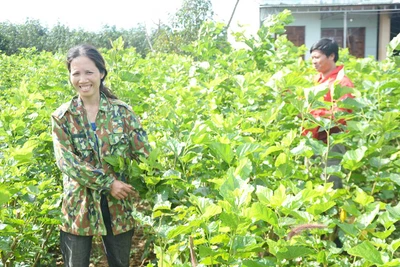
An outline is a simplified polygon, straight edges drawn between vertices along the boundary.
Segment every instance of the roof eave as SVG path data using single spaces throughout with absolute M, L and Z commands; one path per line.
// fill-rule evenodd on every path
M 307 8 L 312 7 L 352 7 L 369 6 L 385 6 L 395 4 L 397 3 L 389 2 L 387 3 L 365 4 L 328 4 L 320 5 L 322 4 L 317 5 L 307 4 L 289 4 L 269 5 L 268 4 L 260 5 L 260 8 L 275 8 L 294 7 L 303 7 Z

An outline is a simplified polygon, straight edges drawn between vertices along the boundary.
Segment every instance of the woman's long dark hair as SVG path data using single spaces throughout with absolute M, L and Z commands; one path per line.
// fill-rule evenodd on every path
M 101 79 L 100 88 L 100 92 L 104 93 L 108 98 L 114 99 L 118 99 L 111 91 L 109 88 L 104 85 L 104 81 L 108 73 L 105 66 L 105 61 L 104 59 L 98 50 L 93 46 L 85 44 L 81 44 L 72 48 L 68 51 L 67 58 L 67 62 L 66 60 L 68 71 L 71 72 L 71 64 L 72 60 L 80 56 L 85 56 L 87 57 L 94 62 L 99 71 L 104 74 L 103 78 Z

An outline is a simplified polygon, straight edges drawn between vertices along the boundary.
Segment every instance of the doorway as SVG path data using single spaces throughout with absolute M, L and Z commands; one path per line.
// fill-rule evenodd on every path
M 352 27 L 347 29 L 347 48 L 349 49 L 349 53 L 354 56 L 358 58 L 363 58 L 365 55 L 365 27 Z M 339 47 L 343 47 L 343 28 L 321 28 L 321 38 L 332 38 L 338 43 Z

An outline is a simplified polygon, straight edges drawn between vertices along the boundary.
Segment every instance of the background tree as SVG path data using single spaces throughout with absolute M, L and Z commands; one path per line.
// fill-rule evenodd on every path
M 133 28 L 129 29 L 117 29 L 117 27 L 112 25 L 105 25 L 99 32 L 91 32 L 80 29 L 71 29 L 64 25 L 58 24 L 50 29 L 41 25 L 38 20 L 27 19 L 25 23 L 21 24 L 0 23 L 0 50 L 4 53 L 8 55 L 19 53 L 22 48 L 31 48 L 35 47 L 37 51 L 61 52 L 65 53 L 70 47 L 82 43 L 88 43 L 100 48 L 112 49 L 111 42 L 121 37 L 124 39 L 124 48 L 134 47 L 139 54 L 144 57 L 148 52 L 153 50 L 158 52 L 175 53 L 181 54 L 188 53 L 187 48 L 188 45 L 199 39 L 199 32 L 204 22 L 212 20 L 213 14 L 211 0 L 184 0 L 182 6 L 176 13 L 172 14 L 167 22 L 159 21 L 155 27 L 147 33 L 146 25 L 140 24 Z
M 6 35 L 5 35 L 1 33 L 1 29 L 2 25 L 0 23 L 0 52 L 2 51 L 6 51 L 8 49 L 9 43 L 8 39 L 7 39 Z
M 52 52 L 60 51 L 60 52 L 65 50 L 65 47 L 69 46 L 71 43 L 71 33 L 70 29 L 66 26 L 59 23 L 51 29 L 48 33 L 44 47 L 45 51 L 54 51 Z
M 123 38 L 126 47 L 135 47 L 137 52 L 143 57 L 150 51 L 150 49 L 149 45 L 146 40 L 146 28 L 144 24 L 139 24 L 137 27 L 126 30 L 123 31 Z
M 8 55 L 16 53 L 20 48 L 24 48 L 35 47 L 39 50 L 43 50 L 43 44 L 47 33 L 47 29 L 43 26 L 42 26 L 38 20 L 32 20 L 28 19 L 24 24 L 12 24 L 7 22 L 0 24 L 0 32 L 2 36 L 1 40 L 2 50 Z
M 209 20 L 213 20 L 213 14 L 212 5 L 210 0 L 184 0 L 182 6 L 170 19 L 169 24 L 163 24 L 159 23 L 158 27 L 153 36 L 155 50 L 159 51 L 168 52 L 183 53 L 184 47 L 198 39 L 200 29 L 203 23 Z

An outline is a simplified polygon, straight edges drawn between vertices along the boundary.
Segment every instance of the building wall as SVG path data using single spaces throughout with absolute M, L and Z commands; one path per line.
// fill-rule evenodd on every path
M 365 52 L 364 50 L 365 57 L 372 56 L 375 58 L 377 57 L 377 45 L 378 23 L 378 15 L 369 13 L 357 14 L 352 13 L 348 12 L 347 15 L 347 27 L 365 27 Z M 321 18 L 321 28 L 336 28 L 343 27 L 344 24 L 343 13 L 334 13 L 334 15 Z
M 295 14 L 295 18 L 294 22 L 289 25 L 292 26 L 305 26 L 305 45 L 308 49 L 309 50 L 314 43 L 318 40 L 320 39 L 321 33 L 321 25 L 320 14 L 313 13 L 315 14 Z M 306 53 L 305 58 L 309 58 L 309 53 Z
M 340 12 L 336 13 L 328 13 L 322 14 L 315 12 L 309 13 L 292 13 L 295 21 L 289 25 L 292 26 L 305 26 L 305 44 L 308 49 L 312 46 L 312 44 L 321 38 L 321 28 L 344 28 L 344 14 Z M 377 51 L 378 42 L 377 44 L 378 26 L 378 15 L 370 13 L 358 13 L 347 12 L 347 27 L 365 27 L 365 48 L 364 55 L 365 57 L 372 56 L 377 59 Z M 268 15 L 267 9 L 261 9 L 261 20 Z M 278 10 L 272 10 L 272 13 L 276 13 Z M 306 53 L 306 58 L 308 58 L 310 54 Z

